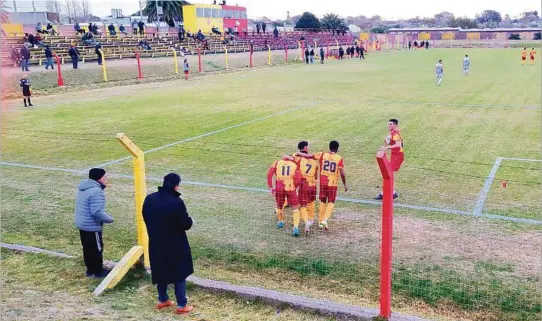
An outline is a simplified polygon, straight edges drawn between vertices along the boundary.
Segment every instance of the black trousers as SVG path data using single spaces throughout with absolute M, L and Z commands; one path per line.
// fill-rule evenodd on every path
M 80 235 L 81 243 L 83 247 L 83 255 L 88 274 L 94 274 L 102 272 L 103 268 L 103 247 L 102 232 L 91 232 L 80 230 Z

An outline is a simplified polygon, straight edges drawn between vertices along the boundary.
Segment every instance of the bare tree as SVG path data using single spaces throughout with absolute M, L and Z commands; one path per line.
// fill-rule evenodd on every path
M 88 21 L 91 17 L 92 13 L 91 12 L 91 6 L 89 1 L 87 0 L 79 0 L 81 12 L 81 17 L 83 20 L 84 21 Z

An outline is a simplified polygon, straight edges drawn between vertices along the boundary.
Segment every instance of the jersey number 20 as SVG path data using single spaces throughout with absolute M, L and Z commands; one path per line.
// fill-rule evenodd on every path
M 335 162 L 331 162 L 326 160 L 325 162 L 324 160 L 323 169 L 324 171 L 328 171 L 334 173 L 336 170 L 336 164 Z

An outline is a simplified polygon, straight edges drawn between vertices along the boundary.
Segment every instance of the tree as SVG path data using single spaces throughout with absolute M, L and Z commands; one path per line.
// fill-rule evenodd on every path
M 5 9 L 7 9 L 7 7 L 4 0 L 0 0 L 0 22 L 3 23 L 9 23 L 10 19 L 9 18 L 9 12 Z
M 320 22 L 318 18 L 313 14 L 309 12 L 304 12 L 298 21 L 295 26 L 296 29 L 305 29 L 320 30 L 321 28 Z
M 534 36 L 533 40 L 541 40 L 542 38 L 542 33 L 540 32 L 538 32 L 534 34 Z
M 454 14 L 446 11 L 444 11 L 434 15 L 436 25 L 442 27 L 447 27 L 451 25 L 451 23 L 455 18 Z
M 375 26 L 369 31 L 372 33 L 376 33 L 381 34 L 385 33 L 390 29 L 386 26 Z
M 143 10 L 144 15 L 148 15 L 148 22 L 152 22 L 160 20 L 160 21 L 164 21 L 171 27 L 175 26 L 175 22 L 182 21 L 183 13 L 182 6 L 191 4 L 189 2 L 181 0 L 163 1 L 147 0 L 145 6 Z M 157 5 L 162 7 L 163 11 L 163 15 L 160 17 L 157 16 Z
M 476 18 L 477 22 L 485 25 L 489 27 L 496 27 L 502 20 L 501 14 L 498 12 L 494 10 L 485 10 L 481 13 L 476 15 Z
M 79 23 L 83 22 L 96 21 L 96 17 L 92 15 L 91 11 L 90 0 L 65 0 L 68 19 L 70 23 Z M 60 7 L 56 4 L 56 8 Z
M 468 29 L 477 28 L 478 26 L 477 22 L 473 19 L 471 19 L 467 17 L 460 17 L 453 19 L 450 24 L 450 27 L 458 28 L 457 27 L 464 29 Z
M 345 24 L 344 20 L 340 18 L 337 14 L 331 13 L 327 13 L 329 14 L 324 15 L 322 19 L 320 21 L 322 29 L 341 30 L 345 28 Z
M 520 34 L 510 34 L 508 38 L 510 40 L 521 40 Z

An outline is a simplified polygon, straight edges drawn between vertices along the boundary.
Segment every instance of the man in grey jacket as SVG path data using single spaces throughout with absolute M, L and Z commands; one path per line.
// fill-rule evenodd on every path
M 77 190 L 75 209 L 75 224 L 80 232 L 80 237 L 83 248 L 84 261 L 87 269 L 86 274 L 88 277 L 100 278 L 104 277 L 111 271 L 103 268 L 103 246 L 102 235 L 103 223 L 111 223 L 115 220 L 105 212 L 105 197 L 104 190 L 106 186 L 106 171 L 100 168 L 94 168 L 89 171 L 89 179 L 82 180 L 79 184 Z

